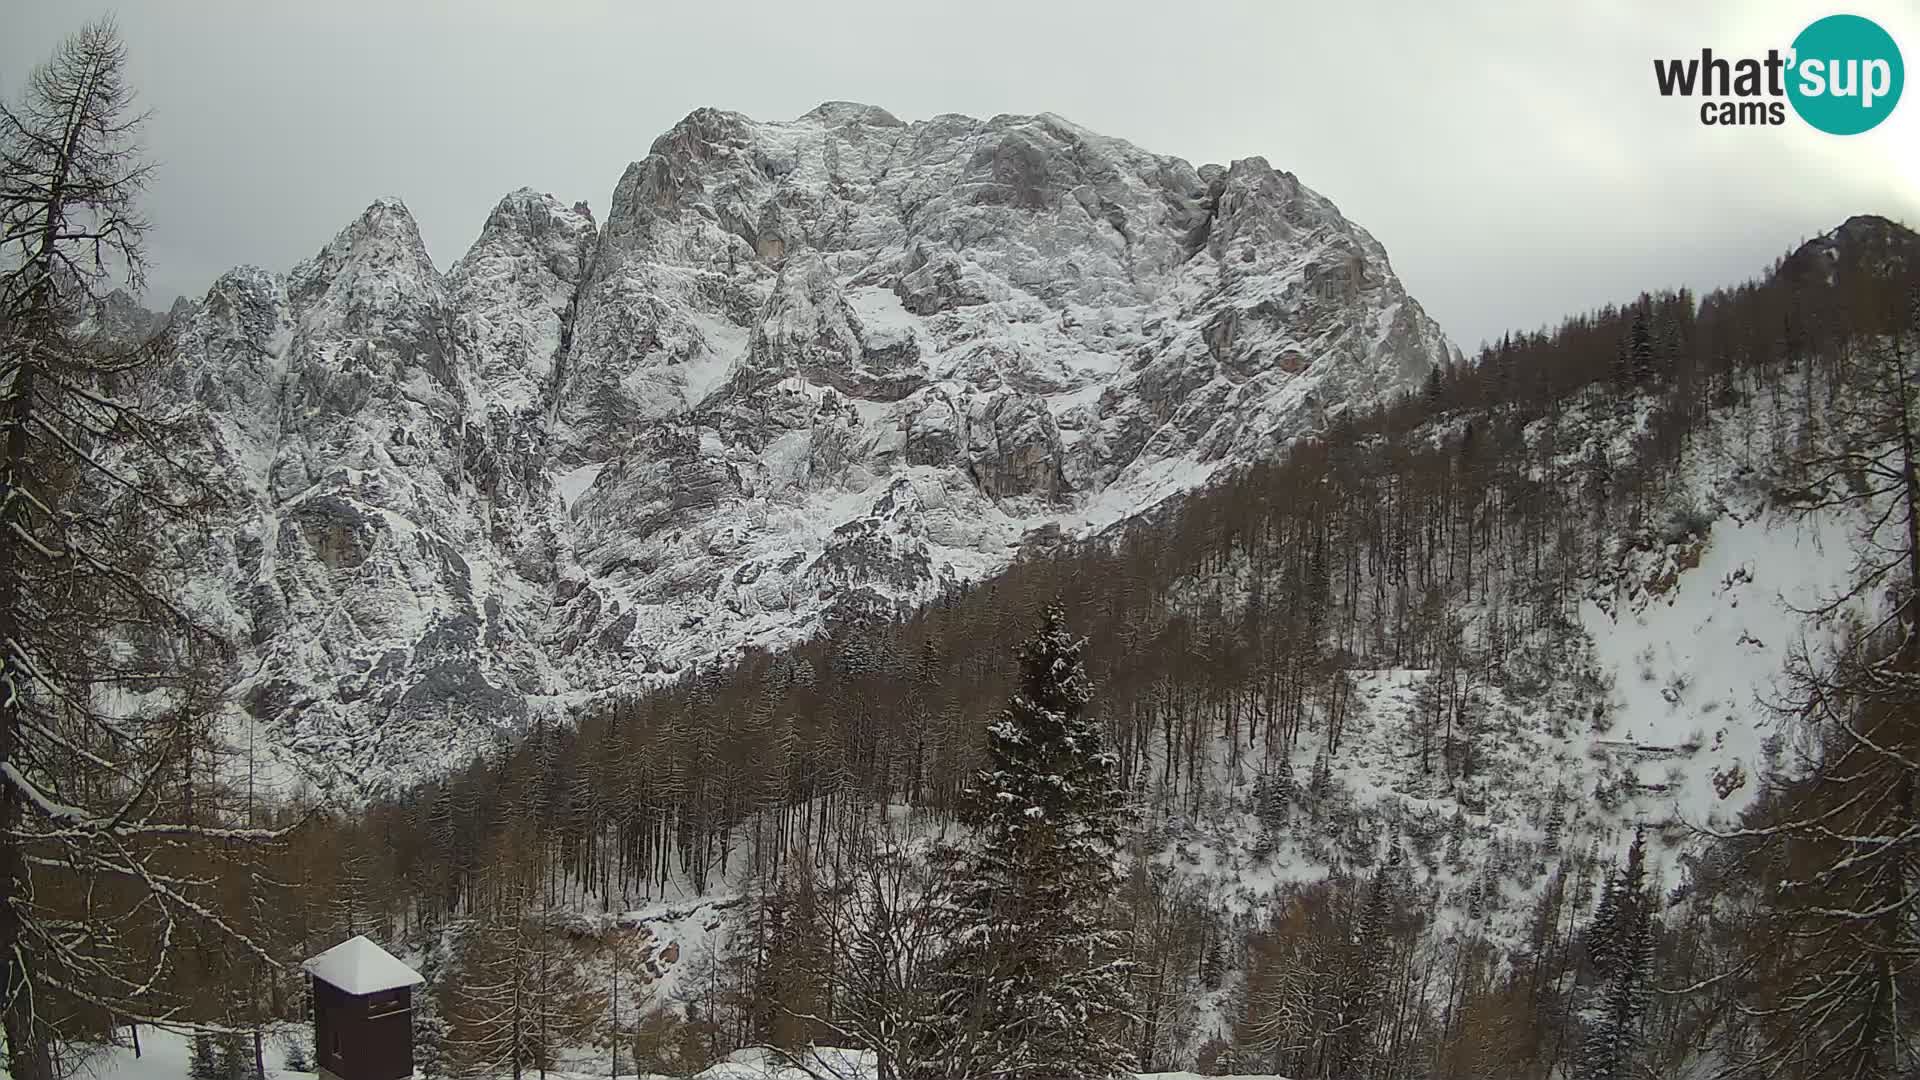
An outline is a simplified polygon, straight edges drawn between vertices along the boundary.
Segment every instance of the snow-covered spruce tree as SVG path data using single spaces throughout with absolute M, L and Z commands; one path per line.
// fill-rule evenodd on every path
M 254 1061 L 245 1036 L 237 1031 L 224 1031 L 217 1037 L 215 1045 L 215 1071 L 221 1080 L 264 1080 L 255 1076 Z
M 194 1035 L 189 1051 L 187 1076 L 189 1080 L 224 1080 L 220 1071 L 217 1052 L 213 1038 L 210 1034 L 202 1032 Z
M 283 1035 L 280 1043 L 282 1050 L 282 1059 L 285 1070 L 292 1072 L 313 1072 L 309 1055 L 311 1039 L 302 1031 L 287 1035 Z M 427 1080 L 441 1080 L 442 1074 L 423 1072 Z
M 1627 351 L 1632 376 L 1637 379 L 1648 379 L 1656 373 L 1656 363 L 1653 333 L 1649 323 L 1647 311 L 1643 308 L 1635 316 L 1629 331 Z
M 1637 829 L 1625 866 L 1614 881 L 1612 923 L 1605 937 L 1604 955 L 1608 956 L 1598 997 L 1598 1006 L 1589 1025 L 1578 1074 L 1581 1080 L 1624 1080 L 1641 1075 L 1635 1067 L 1641 1056 L 1642 1024 L 1652 993 L 1654 892 L 1646 880 L 1643 829 Z
M 1264 774 L 1257 779 L 1254 790 L 1254 812 L 1263 825 L 1270 829 L 1278 829 L 1286 822 L 1296 791 L 1297 783 L 1290 757 L 1282 754 L 1270 776 Z
M 1387 862 L 1375 873 L 1351 935 L 1344 964 L 1340 1026 L 1344 1034 L 1335 1055 L 1349 1070 L 1359 1071 L 1370 1067 L 1378 1048 L 1378 1020 L 1387 998 L 1394 957 L 1394 930 L 1400 914 L 1404 854 L 1397 835 L 1390 844 Z
M 208 860 L 237 858 L 250 842 L 277 834 L 245 828 L 221 829 L 207 806 L 191 801 L 195 748 L 204 742 L 206 702 L 226 650 L 175 600 L 177 571 L 202 548 L 206 489 L 179 459 L 175 419 L 145 399 L 166 339 L 108 347 L 87 321 L 117 276 L 139 283 L 144 225 L 136 203 L 150 171 L 134 141 L 140 122 L 125 75 L 127 53 L 111 22 L 97 22 L 72 35 L 30 76 L 20 100 L 0 107 L 0 643 L 0 980 L 0 1011 L 14 1080 L 49 1080 L 53 1045 L 95 1033 L 100 1023 L 192 1015 L 169 977 L 186 953 L 239 947 L 272 967 L 278 963 L 224 922 L 211 902 Z
M 425 982 L 412 996 L 412 1031 L 415 1067 L 425 1080 L 446 1080 L 452 1073 L 446 1049 L 449 1025 L 443 1009 L 445 962 L 447 935 L 437 930 L 431 934 L 420 970 Z
M 971 833 L 968 842 L 945 859 L 956 876 L 946 930 L 951 946 L 932 972 L 935 1017 L 920 1035 L 930 1049 L 919 1056 L 942 1076 L 963 1080 L 1102 1080 L 1127 1074 L 1133 1059 L 1123 1040 L 1133 1018 L 1125 937 L 1108 922 L 1108 909 L 1119 885 L 1115 854 L 1128 816 L 1113 756 L 1103 749 L 1099 728 L 1085 713 L 1093 692 L 1081 657 L 1085 642 L 1070 635 L 1058 603 L 1047 606 L 1039 630 L 1020 648 L 1021 688 L 988 730 L 988 763 L 966 790 L 960 817 Z
M 1611 974 L 1618 951 L 1620 922 L 1623 912 L 1623 874 L 1616 870 L 1609 873 L 1600 886 L 1600 892 L 1594 915 L 1588 926 L 1585 936 L 1585 947 L 1589 964 L 1596 976 L 1604 978 Z

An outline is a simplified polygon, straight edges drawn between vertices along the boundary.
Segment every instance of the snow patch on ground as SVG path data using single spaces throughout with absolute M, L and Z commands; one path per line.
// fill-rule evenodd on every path
M 778 1053 L 758 1048 L 740 1050 L 686 1080 L 856 1080 L 872 1080 L 877 1075 L 873 1055 L 846 1049 L 820 1047 L 805 1051 L 801 1069 L 788 1064 Z M 144 1027 L 140 1031 L 141 1053 L 137 1059 L 129 1046 L 99 1047 L 81 1067 L 76 1075 L 96 1080 L 186 1080 L 192 1038 L 184 1033 Z M 308 1024 L 277 1025 L 264 1044 L 268 1080 L 310 1080 L 318 1074 L 286 1068 L 286 1042 L 299 1039 L 307 1048 L 307 1057 L 312 1057 L 312 1034 Z M 583 1057 L 570 1062 L 576 1070 L 544 1070 L 547 1080 L 609 1080 L 604 1058 L 596 1065 Z M 1142 1080 L 1201 1080 L 1198 1074 L 1179 1072 L 1138 1074 Z M 622 1071 L 615 1080 L 675 1080 L 662 1074 L 638 1074 Z M 1245 1080 L 1286 1080 L 1275 1075 L 1249 1076 Z M 10 1075 L 0 1067 L 0 1080 Z
M 705 349 L 689 361 L 682 370 L 685 385 L 684 400 L 688 408 L 694 408 L 726 380 L 735 366 L 748 352 L 750 332 L 747 328 L 705 313 L 691 312 L 689 316 L 705 345 Z
M 570 510 L 577 501 L 591 486 L 606 466 L 607 462 L 596 462 L 567 471 L 558 475 L 555 480 L 555 487 L 562 499 L 564 506 Z
M 867 286 L 847 291 L 846 301 L 858 320 L 864 345 L 871 350 L 883 349 L 910 344 L 916 339 L 919 318 L 906 311 L 898 295 L 890 289 L 882 286 Z
M 1612 673 L 1616 724 L 1594 741 L 1596 751 L 1620 757 L 1627 778 L 1643 791 L 1662 791 L 1683 819 L 1695 824 L 1724 823 L 1750 802 L 1764 758 L 1762 744 L 1777 727 L 1769 708 L 1791 647 L 1808 634 L 1802 612 L 1832 596 L 1845 584 L 1852 562 L 1848 525 L 1832 516 L 1800 522 L 1769 513 L 1757 519 L 1721 518 L 1706 538 L 1633 563 L 1640 572 L 1622 583 L 1614 595 L 1584 600 L 1580 615 L 1602 667 Z M 1736 767 L 1748 782 L 1723 798 L 1712 783 L 1715 773 L 1731 778 Z M 1809 642 L 1817 648 L 1824 636 L 1816 627 Z M 1679 571 L 1675 559 L 1699 565 Z
M 140 1054 L 136 1058 L 131 1045 L 89 1046 L 82 1049 L 83 1060 L 66 1062 L 74 1067 L 71 1075 L 86 1080 L 187 1080 L 192 1037 L 188 1033 L 142 1025 L 139 1030 Z M 296 1041 L 307 1049 L 305 1056 L 311 1060 L 313 1044 L 311 1026 L 305 1023 L 288 1022 L 274 1025 L 265 1035 L 263 1050 L 267 1080 L 311 1080 L 317 1074 L 288 1069 L 286 1063 L 288 1045 Z M 116 1033 L 122 1043 L 130 1043 L 129 1033 L 124 1029 Z M 11 1074 L 0 1065 L 0 1080 L 7 1080 Z M 250 1035 L 247 1044 L 250 1062 L 252 1045 Z

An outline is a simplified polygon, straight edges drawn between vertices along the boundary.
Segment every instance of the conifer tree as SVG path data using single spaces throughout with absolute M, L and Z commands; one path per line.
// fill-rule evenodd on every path
M 1637 379 L 1647 379 L 1655 373 L 1656 367 L 1653 335 L 1644 310 L 1637 313 L 1629 331 L 1628 352 L 1633 376 Z
M 1060 604 L 1047 607 L 1040 628 L 1020 649 L 1021 688 L 988 731 L 988 763 L 966 792 L 961 817 L 973 835 L 963 848 L 947 855 L 957 875 L 949 932 L 953 946 L 933 974 L 938 1016 L 924 1036 L 945 1054 L 928 1056 L 950 1077 L 1020 1080 L 1092 1080 L 1125 1075 L 1133 1061 L 1121 1038 L 1132 1014 L 1124 936 L 1109 925 L 1106 910 L 1120 883 L 1114 859 L 1127 814 L 1113 756 L 1102 748 L 1101 732 L 1085 711 L 1093 693 L 1081 655 L 1085 642 L 1069 634 Z
M 215 1071 L 220 1080 L 254 1080 L 251 1055 L 244 1036 L 236 1031 L 221 1032 L 216 1041 Z
M 188 1066 L 188 1080 L 225 1080 L 221 1072 L 215 1043 L 211 1033 L 199 1032 L 194 1035 L 189 1051 Z
M 448 1023 L 442 1004 L 445 942 L 443 937 L 430 945 L 419 970 L 425 982 L 412 996 L 412 1017 L 414 1058 L 417 1071 L 427 1080 L 444 1080 L 451 1075 L 446 1050 Z
M 1564 787 L 1556 785 L 1551 800 L 1550 808 L 1545 824 L 1545 837 L 1549 848 L 1555 851 L 1559 849 L 1566 822 L 1566 800 Z
M 1254 810 L 1257 818 L 1268 828 L 1277 828 L 1285 823 L 1296 788 L 1296 781 L 1290 760 L 1283 755 L 1271 776 L 1264 775 L 1257 779 L 1254 791 Z
M 1324 800 L 1331 791 L 1332 775 L 1330 762 L 1324 749 L 1317 755 L 1311 774 L 1309 786 L 1310 792 L 1316 801 Z
M 1625 865 L 1613 884 L 1610 920 L 1604 932 L 1589 947 L 1599 946 L 1605 964 L 1595 963 L 1603 976 L 1598 1013 L 1590 1026 L 1581 1061 L 1580 1080 L 1624 1080 L 1637 1075 L 1635 1064 L 1641 1056 L 1642 1024 L 1651 995 L 1653 956 L 1653 894 L 1647 883 L 1644 856 L 1644 828 L 1637 828 Z
M 1596 974 L 1604 977 L 1611 973 L 1616 948 L 1620 910 L 1619 873 L 1615 871 L 1610 873 L 1601 885 L 1599 898 L 1586 935 L 1586 949 L 1589 961 Z
M 1374 1023 L 1386 997 L 1393 955 L 1392 933 L 1399 906 L 1404 857 L 1397 835 L 1390 847 L 1388 860 L 1374 875 L 1349 942 L 1350 956 L 1346 993 L 1340 1025 L 1345 1036 L 1342 1047 L 1346 1063 L 1355 1071 L 1364 1068 L 1376 1035 Z

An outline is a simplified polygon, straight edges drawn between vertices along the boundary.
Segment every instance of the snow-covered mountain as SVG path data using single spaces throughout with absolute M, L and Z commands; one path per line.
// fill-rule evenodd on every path
M 402 202 L 379 200 L 311 259 L 283 274 L 242 266 L 175 314 L 182 347 L 172 385 L 206 407 L 212 460 L 236 501 L 199 588 L 248 648 L 232 694 L 241 711 L 305 771 L 357 793 L 445 769 L 501 732 L 748 646 L 777 647 L 812 634 L 833 611 L 909 606 L 1004 565 L 1027 543 L 1104 527 L 1410 386 L 1457 353 L 1396 280 L 1382 246 L 1322 197 L 1258 158 L 1196 168 L 1045 115 L 900 121 L 879 108 L 834 102 L 783 124 L 702 108 L 668 131 L 618 182 L 608 220 L 527 189 L 504 197 L 465 256 L 441 274 Z

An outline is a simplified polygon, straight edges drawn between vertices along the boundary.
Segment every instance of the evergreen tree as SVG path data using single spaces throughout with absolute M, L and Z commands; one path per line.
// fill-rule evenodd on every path
M 1589 961 L 1596 974 L 1604 976 L 1610 973 L 1616 952 L 1620 905 L 1620 878 L 1618 872 L 1610 872 L 1601 886 L 1594 916 L 1589 925 L 1586 936 L 1586 948 Z
M 188 1069 L 188 1080 L 224 1080 L 220 1067 L 214 1039 L 210 1034 L 203 1032 L 195 1033 L 189 1052 Z
M 1329 604 L 1329 571 L 1325 538 L 1321 537 L 1313 544 L 1307 566 L 1307 575 L 1302 592 L 1307 615 L 1307 648 L 1316 649 L 1320 646 Z
M 1269 828 L 1277 828 L 1285 822 L 1291 802 L 1295 794 L 1296 782 L 1290 760 L 1283 756 L 1272 775 L 1260 777 L 1256 782 L 1254 793 L 1256 817 Z
M 1310 793 L 1316 801 L 1323 800 L 1330 793 L 1332 779 L 1330 762 L 1323 748 L 1316 758 L 1310 778 Z
M 1047 607 L 1039 631 L 1020 648 L 1021 688 L 988 731 L 988 763 L 965 793 L 961 817 L 972 833 L 967 846 L 948 855 L 957 882 L 948 932 L 953 945 L 933 976 L 938 1016 L 923 1035 L 945 1053 L 927 1055 L 947 1076 L 1015 1080 L 1074 1080 L 1123 1076 L 1131 1070 L 1132 1056 L 1121 1040 L 1133 1014 L 1123 936 L 1108 925 L 1106 909 L 1120 884 L 1114 858 L 1127 814 L 1113 756 L 1103 749 L 1099 728 L 1084 714 L 1092 692 L 1081 655 L 1085 642 L 1070 636 L 1060 604 Z
M 447 1058 L 445 1043 L 448 1035 L 448 1024 L 443 1006 L 444 938 L 431 943 L 419 970 L 425 982 L 412 996 L 412 1018 L 414 1057 L 416 1069 L 426 1080 L 443 1080 L 452 1075 Z
M 1613 974 L 1616 961 L 1630 955 L 1626 942 L 1632 931 L 1637 897 L 1645 888 L 1644 845 L 1644 828 L 1638 827 L 1624 867 L 1611 876 L 1603 887 L 1594 918 L 1588 932 L 1588 954 L 1597 975 L 1605 979 Z
M 1647 884 L 1644 860 L 1644 828 L 1637 828 L 1625 867 L 1614 881 L 1610 919 L 1605 934 L 1596 940 L 1606 960 L 1595 967 L 1603 973 L 1599 1012 L 1589 1029 L 1581 1064 L 1581 1080 L 1624 1080 L 1637 1075 L 1635 1064 L 1641 1055 L 1642 1025 L 1650 999 L 1653 958 L 1653 895 Z
M 1656 372 L 1656 365 L 1653 336 L 1646 313 L 1643 309 L 1635 317 L 1630 329 L 1627 349 L 1632 375 L 1637 379 L 1647 379 Z
M 1566 823 L 1565 800 L 1565 789 L 1557 785 L 1551 798 L 1551 803 L 1545 826 L 1545 837 L 1549 849 L 1559 850 Z
M 215 1073 L 222 1080 L 255 1080 L 252 1057 L 246 1038 L 239 1031 L 228 1031 L 220 1034 L 216 1040 Z
M 1449 864 L 1457 868 L 1463 865 L 1466 824 L 1463 813 L 1457 808 L 1448 823 L 1448 837 L 1446 847 L 1446 858 Z
M 282 1059 L 285 1070 L 292 1072 L 309 1072 L 313 1071 L 309 1053 L 310 1035 L 297 1033 L 290 1036 L 283 1036 L 282 1049 Z M 423 1070 L 421 1074 L 429 1080 L 439 1080 L 443 1073 L 427 1072 Z M 415 1000 L 419 1000 L 417 994 Z
M 1404 855 L 1397 835 L 1390 847 L 1388 860 L 1373 876 L 1364 906 L 1360 910 L 1349 944 L 1350 957 L 1345 996 L 1339 1026 L 1345 1035 L 1340 1050 L 1350 1070 L 1362 1070 L 1378 1035 L 1374 1023 L 1386 998 L 1393 957 L 1393 927 L 1399 908 Z

